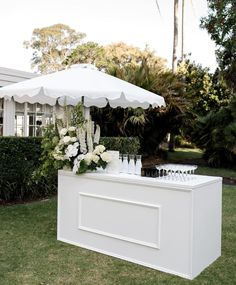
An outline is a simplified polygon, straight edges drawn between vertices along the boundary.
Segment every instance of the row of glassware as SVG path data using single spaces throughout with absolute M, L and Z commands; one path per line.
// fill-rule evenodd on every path
M 130 174 L 141 175 L 142 162 L 141 161 L 141 155 L 127 154 L 120 154 L 119 157 L 119 168 L 121 173 L 126 173 Z

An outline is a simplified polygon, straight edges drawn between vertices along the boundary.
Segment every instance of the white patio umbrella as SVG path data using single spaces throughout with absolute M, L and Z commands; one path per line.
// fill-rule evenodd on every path
M 121 107 L 134 107 L 132 108 L 140 107 L 144 109 L 151 107 L 165 106 L 164 98 L 160 96 L 141 88 L 122 80 L 97 70 L 93 65 L 83 64 L 79 64 L 69 69 L 38 77 L 4 87 L 0 89 L 0 98 L 10 99 L 14 97 L 14 101 L 21 103 L 26 102 L 33 104 L 36 103 L 54 105 L 58 102 L 61 106 L 65 104 L 70 105 L 76 105 L 77 103 L 82 101 L 85 107 L 97 106 L 98 107 L 105 107 L 109 103 L 112 108 Z

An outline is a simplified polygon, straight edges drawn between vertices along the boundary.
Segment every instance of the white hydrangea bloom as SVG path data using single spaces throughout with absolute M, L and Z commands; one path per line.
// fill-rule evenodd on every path
M 97 146 L 96 146 L 93 152 L 95 154 L 100 154 L 104 152 L 105 151 L 105 147 L 103 145 L 99 145 Z
M 108 163 L 111 162 L 111 157 L 109 153 L 105 152 L 104 152 L 100 155 L 101 157 L 101 158 L 103 161 Z
M 77 156 L 79 157 L 75 158 L 79 161 L 83 160 L 85 156 L 84 154 L 81 154 Z
M 64 145 L 64 141 L 62 137 L 59 141 L 58 145 Z
M 76 130 L 76 127 L 72 126 L 68 128 L 68 131 L 72 132 Z
M 98 163 L 99 159 L 99 156 L 94 154 L 92 156 L 92 161 L 96 163 Z
M 77 137 L 71 137 L 71 142 L 76 142 L 77 141 Z
M 86 155 L 85 153 L 84 159 L 87 165 L 90 165 L 92 161 L 93 154 L 91 153 L 87 153 Z
M 60 131 L 60 135 L 65 136 L 66 135 L 68 131 L 67 128 L 62 128 Z
M 71 137 L 70 136 L 66 136 L 63 138 L 63 142 L 66 144 L 69 144 L 70 140 L 71 142 Z
M 79 142 L 75 142 L 73 145 L 74 147 L 78 147 L 79 146 Z
M 68 145 L 68 146 L 65 151 L 66 156 L 70 158 L 73 157 L 75 157 L 78 153 L 78 148 L 79 144 L 77 143 L 73 144 L 72 146 L 72 144 Z

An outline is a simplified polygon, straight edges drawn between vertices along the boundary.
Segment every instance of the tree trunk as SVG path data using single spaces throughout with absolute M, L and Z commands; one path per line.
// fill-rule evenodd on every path
M 178 43 L 179 27 L 178 23 L 179 5 L 179 0 L 174 0 L 174 30 L 173 45 L 172 64 L 172 71 L 174 74 L 177 70 L 177 57 Z M 168 147 L 169 151 L 174 151 L 174 147 L 175 135 L 172 133 L 170 133 L 170 138 Z
M 175 147 L 175 135 L 172 133 L 170 133 L 169 141 L 168 146 L 168 150 L 171 152 L 173 152 Z
M 177 68 L 177 58 L 178 40 L 179 29 L 178 26 L 178 20 L 179 4 L 179 0 L 174 0 L 174 30 L 173 47 L 172 64 L 172 71 L 175 72 L 176 72 Z
M 184 31 L 184 22 L 185 12 L 184 14 L 185 10 L 185 0 L 182 0 L 182 14 L 181 29 L 181 62 L 184 62 L 185 57 L 184 52 L 184 39 L 185 41 L 184 36 L 185 38 Z

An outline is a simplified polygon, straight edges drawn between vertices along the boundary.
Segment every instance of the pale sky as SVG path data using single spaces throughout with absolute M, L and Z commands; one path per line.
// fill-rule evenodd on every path
M 1 5 L 0 28 L 0 35 L 1 39 L 0 48 L 0 66 L 27 71 L 32 71 L 30 65 L 30 60 L 32 56 L 32 50 L 26 50 L 23 46 L 23 40 L 30 40 L 34 28 L 40 28 L 59 23 L 65 24 L 80 32 L 86 33 L 85 41 L 94 41 L 103 45 L 116 42 L 122 41 L 128 44 L 142 48 L 148 45 L 151 49 L 155 50 L 157 55 L 167 59 L 170 65 L 171 61 L 173 37 L 173 4 L 174 0 L 158 0 L 161 12 L 160 16 L 156 6 L 155 0 L 0 0 Z M 199 19 L 203 16 L 207 15 L 207 7 L 206 0 L 185 0 L 186 4 L 185 53 L 191 53 L 191 59 L 214 71 L 216 66 L 215 51 L 215 46 L 206 31 L 199 28 Z

